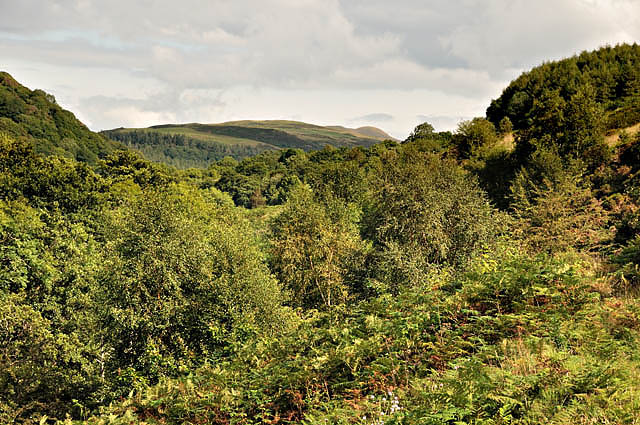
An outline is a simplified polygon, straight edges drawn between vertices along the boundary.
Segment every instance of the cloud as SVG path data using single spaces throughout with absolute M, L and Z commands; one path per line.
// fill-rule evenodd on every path
M 370 110 L 388 110 L 394 118 L 385 121 L 397 134 L 424 114 L 448 128 L 455 117 L 480 114 L 506 84 L 524 70 L 545 60 L 556 59 L 605 44 L 640 39 L 640 3 L 636 0 L 440 0 L 263 0 L 200 0 L 133 2 L 126 0 L 23 0 L 3 2 L 0 17 L 0 52 L 4 64 L 20 82 L 24 78 L 43 88 L 55 88 L 54 95 L 76 109 L 95 128 L 125 125 L 152 125 L 166 120 L 189 121 L 243 118 L 242 114 L 300 116 L 309 121 L 342 120 L 333 124 L 348 123 L 348 117 L 366 117 Z
M 486 0 L 481 2 L 482 7 L 474 7 L 474 16 L 454 27 L 450 32 L 438 35 L 438 39 L 444 49 L 450 51 L 455 57 L 464 58 L 469 67 L 485 69 L 497 76 L 502 70 L 532 66 L 545 60 L 556 59 L 571 55 L 585 49 L 594 49 L 602 45 L 634 40 L 640 37 L 640 30 L 637 25 L 640 14 L 640 3 L 634 0 L 594 1 L 580 0 L 539 0 L 534 2 L 525 0 L 515 0 L 507 2 L 500 0 Z
M 527 68 L 546 60 L 568 56 L 585 49 L 594 49 L 604 44 L 614 44 L 618 42 L 631 42 L 640 39 L 640 3 L 636 0 L 540 0 L 536 1 L 520 0 L 430 0 L 427 7 L 422 0 L 405 0 L 401 2 L 390 2 L 383 0 L 350 0 L 343 3 L 346 16 L 354 22 L 356 33 L 368 34 L 384 31 L 404 35 L 401 47 L 412 61 L 427 67 L 464 68 L 488 71 L 493 78 L 504 78 L 505 72 L 512 73 Z
M 282 0 L 218 2 L 207 2 L 194 0 L 178 3 L 166 1 L 150 9 L 147 4 L 117 0 L 108 3 L 94 1 L 42 2 L 27 0 L 7 5 L 0 19 L 0 32 L 15 34 L 10 40 L 5 36 L 2 50 L 13 55 L 36 57 L 41 61 L 58 64 L 75 63 L 82 66 L 105 66 L 135 68 L 174 87 L 207 88 L 243 84 L 290 87 L 328 83 L 326 77 L 342 67 L 367 66 L 398 54 L 399 36 L 388 33 L 360 35 L 354 34 L 353 25 L 344 16 L 337 1 L 316 0 L 295 2 Z
M 175 91 L 171 90 L 158 93 L 142 99 L 122 97 L 94 96 L 82 99 L 79 106 L 82 111 L 90 116 L 101 116 L 100 129 L 108 129 L 118 127 L 145 127 L 152 123 L 174 123 L 196 121 L 209 122 L 216 112 L 224 108 L 225 104 L 220 97 L 222 92 L 205 90 L 192 90 Z
M 451 131 L 455 130 L 460 122 L 472 119 L 474 117 L 468 116 L 461 116 L 439 115 L 417 115 L 416 118 L 421 122 L 427 122 L 431 124 L 438 131 Z
M 378 123 L 382 123 L 389 122 L 394 120 L 394 116 L 386 113 L 373 113 L 350 119 L 349 122 L 361 122 Z

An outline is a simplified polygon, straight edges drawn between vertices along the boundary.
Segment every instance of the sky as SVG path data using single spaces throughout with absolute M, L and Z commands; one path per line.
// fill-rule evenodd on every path
M 403 140 L 417 124 L 428 121 L 438 130 L 453 130 L 461 120 L 484 115 L 487 106 L 513 78 L 535 65 L 606 45 L 640 41 L 640 0 L 179 0 L 0 0 L 0 68 L 31 89 L 40 88 L 55 96 L 59 104 L 73 112 L 94 131 L 119 127 L 144 127 L 157 124 L 194 122 L 211 123 L 245 119 L 290 119 L 323 125 L 376 126 Z

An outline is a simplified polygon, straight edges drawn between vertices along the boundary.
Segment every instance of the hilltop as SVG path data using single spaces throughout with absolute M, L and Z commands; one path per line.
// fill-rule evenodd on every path
M 497 99 L 493 100 L 487 110 L 487 118 L 497 126 L 501 120 L 508 118 L 516 130 L 526 129 L 532 126 L 542 125 L 541 121 L 546 121 L 548 131 L 551 125 L 561 125 L 563 111 L 585 92 L 603 117 L 602 125 L 606 130 L 628 127 L 640 122 L 640 45 L 626 45 L 606 47 L 590 52 L 585 52 L 563 60 L 547 62 L 523 73 L 508 85 Z
M 39 89 L 32 90 L 22 85 L 6 72 L 0 72 L 0 131 L 13 138 L 27 140 L 38 154 L 63 156 L 91 164 L 117 150 L 129 148 L 141 152 L 148 160 L 165 163 L 180 168 L 198 167 L 205 168 L 212 163 L 228 156 L 238 159 L 250 157 L 266 151 L 293 148 L 306 151 L 319 150 L 326 146 L 341 147 L 368 147 L 380 141 L 395 139 L 376 127 L 347 128 L 339 126 L 320 126 L 302 122 L 281 120 L 259 121 L 233 121 L 216 124 L 165 124 L 144 128 L 120 128 L 96 133 L 90 130 L 69 111 L 59 106 L 53 96 Z
M 387 133 L 374 127 L 365 127 L 354 129 L 337 126 L 321 126 L 295 121 L 274 120 L 262 121 L 243 120 L 214 124 L 201 124 L 197 123 L 156 125 L 148 128 L 122 128 L 105 131 L 102 134 L 139 151 L 148 159 L 169 164 L 180 168 L 195 167 L 204 167 L 227 156 L 237 159 L 253 156 L 264 151 L 294 148 L 306 151 L 319 150 L 326 146 L 341 147 L 370 146 L 382 140 L 394 140 Z
M 53 154 L 66 157 L 93 164 L 97 159 L 122 147 L 119 143 L 109 140 L 98 134 L 91 131 L 70 112 L 59 106 L 53 96 L 39 89 L 31 90 L 17 82 L 12 76 L 5 72 L 0 72 L 0 131 L 18 139 L 28 140 L 38 153 L 48 155 Z

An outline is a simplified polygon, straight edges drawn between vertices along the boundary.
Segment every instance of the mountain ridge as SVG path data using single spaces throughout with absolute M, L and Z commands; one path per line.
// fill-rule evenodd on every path
M 363 146 L 367 147 L 384 140 L 396 140 L 382 130 L 374 127 L 362 127 L 355 129 L 338 126 L 323 126 L 304 122 L 285 120 L 237 120 L 210 124 L 195 123 L 175 124 L 160 124 L 144 128 L 119 128 L 100 132 L 105 136 L 140 151 L 150 160 L 164 162 L 181 168 L 198 167 L 206 167 L 213 162 L 228 156 L 238 159 L 249 157 L 268 150 L 288 149 L 317 150 L 329 146 L 338 148 Z
M 33 146 L 36 152 L 47 155 L 53 154 L 66 157 L 93 164 L 99 159 L 118 149 L 125 148 L 121 144 L 105 138 L 101 135 L 92 131 L 69 111 L 57 104 L 54 96 L 39 89 L 32 90 L 22 85 L 8 73 L 0 71 L 0 131 L 16 138 L 28 140 Z

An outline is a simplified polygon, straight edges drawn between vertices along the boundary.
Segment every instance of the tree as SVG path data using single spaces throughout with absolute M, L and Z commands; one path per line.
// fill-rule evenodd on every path
M 566 166 L 558 155 L 541 149 L 535 153 L 529 166 L 518 173 L 511 188 L 513 200 L 512 207 L 514 215 L 519 221 L 516 232 L 534 252 L 559 252 L 569 249 L 594 249 L 613 236 L 606 226 L 608 213 L 594 196 L 587 181 L 583 176 L 583 170 L 574 164 Z
M 280 287 L 270 274 L 263 257 L 245 221 L 229 207 L 220 206 L 215 198 L 182 186 L 171 186 L 163 190 L 148 190 L 110 214 L 105 233 L 107 240 L 104 266 L 99 275 L 103 284 L 99 304 L 105 307 L 100 313 L 106 339 L 114 351 L 109 363 L 111 373 L 115 374 L 118 369 L 131 368 L 137 376 L 154 380 L 165 374 L 175 374 L 184 367 L 191 367 L 219 356 L 232 341 L 260 328 L 266 332 L 279 324 Z
M 610 156 L 609 150 L 604 141 L 604 112 L 602 108 L 595 100 L 595 92 L 592 86 L 584 85 L 571 98 L 566 109 L 565 139 L 561 141 L 560 152 L 565 155 L 584 160 L 592 169 L 605 162 Z
M 411 142 L 423 138 L 430 138 L 434 136 L 435 130 L 433 126 L 427 122 L 423 122 L 425 123 L 420 124 L 414 128 L 412 132 L 404 142 Z
M 422 257 L 425 263 L 457 265 L 463 264 L 476 250 L 489 241 L 496 230 L 491 208 L 485 196 L 472 177 L 453 162 L 440 159 L 438 155 L 420 154 L 410 150 L 398 153 L 389 151 L 382 159 L 376 172 L 378 176 L 372 184 L 376 191 L 363 217 L 363 234 L 373 241 L 376 248 L 382 252 L 391 242 L 397 244 L 402 248 Z
M 294 306 L 309 308 L 326 308 L 345 302 L 355 294 L 354 282 L 350 280 L 351 273 L 361 263 L 366 246 L 360 238 L 356 223 L 358 215 L 352 206 L 336 199 L 328 200 L 323 204 L 316 201 L 310 187 L 298 184 L 290 193 L 283 210 L 271 223 L 271 263 L 273 271 L 284 286 L 291 294 L 291 301 Z
M 576 159 L 582 160 L 592 170 L 609 159 L 610 153 L 608 148 L 604 141 L 603 109 L 596 103 L 594 89 L 589 85 L 585 85 L 578 88 L 576 93 L 566 102 L 558 90 L 547 90 L 541 98 L 536 100 L 531 111 L 532 124 L 530 128 L 523 130 L 517 139 L 516 152 L 521 163 L 525 164 L 532 153 L 537 149 L 555 150 L 566 163 Z
M 513 125 L 509 117 L 505 116 L 500 120 L 499 127 L 500 134 L 505 135 L 511 133 L 513 130 Z
M 53 326 L 18 295 L 9 295 L 0 293 L 0 420 L 4 423 L 21 423 L 32 416 L 36 417 L 45 412 L 51 415 L 60 415 L 61 419 L 71 402 L 67 395 L 70 391 L 68 379 L 74 375 L 65 361 L 65 336 L 56 335 Z
M 96 393 L 102 384 L 99 365 L 100 347 L 96 342 L 98 331 L 92 312 L 95 284 L 95 271 L 100 260 L 96 244 L 82 225 L 70 222 L 57 211 L 48 213 L 40 209 L 31 208 L 22 201 L 0 201 L 0 421 L 10 423 L 40 413 L 61 418 L 75 407 L 93 407 L 97 400 Z M 8 420 L 3 414 L 16 415 L 17 419 Z
M 494 146 L 497 141 L 497 137 L 495 127 L 491 122 L 483 118 L 476 117 L 471 120 L 463 121 L 458 124 L 457 130 L 453 137 L 453 143 L 457 150 L 458 157 L 464 159 L 469 158 L 478 148 Z

